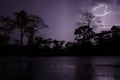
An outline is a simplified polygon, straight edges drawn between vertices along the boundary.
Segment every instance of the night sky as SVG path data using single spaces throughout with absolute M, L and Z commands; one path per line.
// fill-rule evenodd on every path
M 113 25 L 120 25 L 120 0 L 0 0 L 0 15 L 3 16 L 10 16 L 12 17 L 14 12 L 19 12 L 20 10 L 24 10 L 28 12 L 30 14 L 34 14 L 38 15 L 44 19 L 45 23 L 49 25 L 49 28 L 47 29 L 45 29 L 41 32 L 37 34 L 44 34 L 46 38 L 50 38 L 59 40 L 72 41 L 74 40 L 74 31 L 76 27 L 75 23 L 79 21 L 80 19 L 80 15 L 79 11 L 81 10 L 85 11 L 89 11 L 96 15 L 102 15 L 98 17 L 100 17 L 104 25 L 104 27 L 99 27 L 97 31 L 99 32 L 99 31 L 108 29 Z M 107 14 L 104 14 L 108 12 L 112 12 Z M 103 6 L 99 6 L 103 4 L 105 5 Z M 93 10 L 95 8 L 97 9 Z M 97 8 L 95 7 L 99 7 Z

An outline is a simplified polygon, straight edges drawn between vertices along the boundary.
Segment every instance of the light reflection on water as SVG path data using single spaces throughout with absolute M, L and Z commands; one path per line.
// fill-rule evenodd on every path
M 120 65 L 120 59 L 118 58 L 110 58 L 104 57 L 106 58 L 100 57 L 21 57 L 23 58 L 17 57 L 1 57 L 0 60 L 0 80 L 4 80 L 8 78 L 10 80 L 21 80 L 18 78 L 23 77 L 22 80 L 57 80 L 91 80 L 116 80 L 116 76 L 120 77 L 120 67 L 110 66 L 95 66 L 98 65 Z M 88 76 L 93 77 L 91 78 L 87 78 Z M 27 77 L 31 77 L 30 79 Z M 6 76 L 8 77 L 5 77 Z
M 37 58 L 33 59 L 36 61 L 37 60 L 36 64 L 34 65 L 40 66 L 36 68 L 38 68 L 42 66 L 42 67 L 44 70 L 42 73 L 43 74 L 48 76 L 50 78 L 42 77 L 42 78 L 43 79 L 48 80 L 48 79 L 55 80 L 75 80 L 75 74 L 76 66 L 76 62 L 77 58 L 69 57 L 50 57 L 46 58 L 39 58 L 35 59 Z M 42 69 L 37 69 L 37 73 L 38 73 L 36 76 L 35 74 L 35 79 L 39 80 L 41 77 L 38 77 L 40 72 L 41 75 L 41 70 Z M 43 66 L 44 64 L 44 68 Z M 34 71 L 36 71 L 35 69 Z

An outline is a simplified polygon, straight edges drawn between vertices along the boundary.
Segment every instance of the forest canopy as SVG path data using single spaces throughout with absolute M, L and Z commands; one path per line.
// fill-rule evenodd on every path
M 44 20 L 40 17 L 37 15 L 33 15 L 29 14 L 25 11 L 21 11 L 19 12 L 15 12 L 14 15 L 16 17 L 12 18 L 7 16 L 6 17 L 2 16 L 0 16 L 0 48 L 6 48 L 8 47 L 9 49 L 14 48 L 22 48 L 24 47 L 32 49 L 38 49 L 44 51 L 61 51 L 70 52 L 79 51 L 83 52 L 87 50 L 93 51 L 93 52 L 97 50 L 104 50 L 108 51 L 109 50 L 118 49 L 120 46 L 120 26 L 112 26 L 112 28 L 108 31 L 101 31 L 100 33 L 96 33 L 95 30 L 96 28 L 100 26 L 100 20 L 95 16 L 91 13 L 87 12 L 83 13 L 83 15 L 84 21 L 79 21 L 79 22 L 76 29 L 75 28 L 74 33 L 75 37 L 74 42 L 59 41 L 59 40 L 49 38 L 45 39 L 41 36 L 36 36 L 36 33 L 40 30 L 45 29 L 43 28 L 48 28 L 48 26 Z M 10 35 L 12 35 L 16 29 L 19 33 L 19 40 L 14 40 L 14 44 L 12 44 L 11 45 L 10 40 L 14 37 Z M 24 44 L 24 37 L 28 38 L 27 39 L 27 44 Z

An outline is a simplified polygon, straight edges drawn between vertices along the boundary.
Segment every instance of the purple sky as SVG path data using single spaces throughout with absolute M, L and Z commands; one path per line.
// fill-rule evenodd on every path
M 107 10 L 116 12 L 116 14 L 113 13 L 100 17 L 103 22 L 104 25 L 108 27 L 109 26 L 116 25 L 120 25 L 120 15 L 119 17 L 120 9 L 119 11 L 120 5 L 120 0 L 0 0 L 0 15 L 7 16 L 13 16 L 13 13 L 21 10 L 25 10 L 26 11 L 30 14 L 36 14 L 43 18 L 43 19 L 49 26 L 49 28 L 48 29 L 44 29 L 41 33 L 38 34 L 45 34 L 46 38 L 51 38 L 61 40 L 69 41 L 73 41 L 74 39 L 74 38 L 73 34 L 76 27 L 75 23 L 79 21 L 80 19 L 80 14 L 76 12 L 78 12 L 80 10 L 86 10 L 90 11 L 94 8 L 100 5 L 100 4 L 104 4 L 108 6 Z M 96 10 L 97 12 L 95 12 L 96 14 L 103 12 L 104 7 L 100 7 L 103 9 L 98 9 L 101 11 L 98 13 L 99 12 Z M 103 30 L 107 28 L 104 28 L 100 27 L 97 31 Z

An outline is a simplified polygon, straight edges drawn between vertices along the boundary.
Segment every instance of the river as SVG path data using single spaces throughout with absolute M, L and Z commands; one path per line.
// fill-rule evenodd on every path
M 94 56 L 86 57 L 88 56 L 74 57 L 54 57 L 24 57 L 26 56 L 18 57 L 13 56 L 9 57 L 0 57 L 0 80 L 116 80 L 120 79 L 120 57 L 114 57 L 110 56 L 104 57 L 98 56 Z

